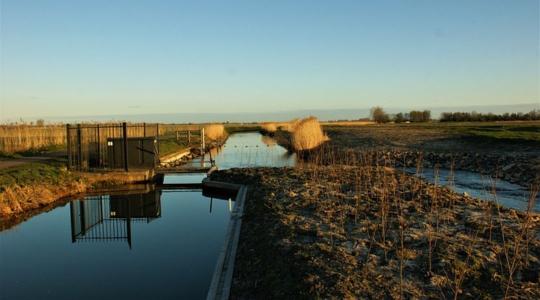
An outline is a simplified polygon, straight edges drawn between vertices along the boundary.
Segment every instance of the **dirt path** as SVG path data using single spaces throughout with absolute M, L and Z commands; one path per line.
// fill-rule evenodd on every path
M 39 156 L 34 156 L 14 158 L 0 158 L 0 169 L 3 169 L 22 165 L 30 163 L 62 160 L 66 156 L 65 152 L 55 152 L 45 153 Z

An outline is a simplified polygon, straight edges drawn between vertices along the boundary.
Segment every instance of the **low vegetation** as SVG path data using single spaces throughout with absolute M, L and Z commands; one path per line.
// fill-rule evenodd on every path
M 0 153 L 11 153 L 27 151 L 38 151 L 51 146 L 65 145 L 66 139 L 66 128 L 63 126 L 52 125 L 48 126 L 24 125 L 2 125 L 0 128 Z
M 74 172 L 67 170 L 65 164 L 59 163 L 32 163 L 4 169 L 0 169 L 0 220 L 4 221 L 8 219 L 30 211 L 44 207 L 55 202 L 64 197 L 70 196 L 98 189 L 117 186 L 144 181 L 148 179 L 148 172 L 144 171 L 127 173 L 123 172 L 89 173 Z
M 435 298 L 439 299 L 474 298 L 490 299 L 511 298 L 534 299 L 540 297 L 540 241 L 537 234 L 540 224 L 539 216 L 531 212 L 532 199 L 526 212 L 505 209 L 494 203 L 475 199 L 396 171 L 390 167 L 372 165 L 366 162 L 379 160 L 371 157 L 350 158 L 348 166 L 340 165 L 322 166 L 311 163 L 292 169 L 239 169 L 212 173 L 212 179 L 251 185 L 245 209 L 232 290 L 232 299 L 257 298 L 325 298 L 410 299 Z

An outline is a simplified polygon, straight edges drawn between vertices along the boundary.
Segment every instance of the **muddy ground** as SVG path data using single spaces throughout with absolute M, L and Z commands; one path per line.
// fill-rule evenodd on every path
M 403 175 L 388 168 L 363 166 L 235 169 L 213 173 L 211 179 L 248 184 L 249 188 L 238 251 L 232 290 L 232 299 L 275 298 L 434 298 L 471 298 L 494 299 L 506 297 L 533 299 L 540 297 L 540 216 L 502 208 L 494 204 L 454 193 L 447 189 L 428 184 L 414 177 Z
M 481 173 L 489 176 L 501 178 L 528 188 L 532 185 L 540 184 L 540 141 L 534 138 L 540 131 L 540 123 L 535 123 L 526 128 L 531 131 L 529 139 L 517 138 L 496 138 L 488 136 L 471 134 L 475 132 L 490 133 L 490 126 L 468 127 L 464 125 L 445 126 L 441 125 L 412 125 L 336 126 L 327 126 L 323 129 L 331 139 L 327 146 L 341 151 L 353 150 L 358 153 L 369 151 L 378 151 L 381 158 L 394 161 L 397 166 L 415 167 L 420 161 L 424 168 L 439 168 L 463 170 Z M 518 129 L 526 127 L 515 125 L 509 129 Z

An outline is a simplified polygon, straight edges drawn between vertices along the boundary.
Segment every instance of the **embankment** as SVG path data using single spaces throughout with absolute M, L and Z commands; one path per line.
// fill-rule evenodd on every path
M 129 184 L 149 182 L 153 180 L 154 171 L 109 172 L 97 173 L 75 172 L 70 171 L 61 166 L 44 165 L 28 165 L 15 170 L 4 170 L 0 176 L 3 181 L 0 190 L 0 223 L 12 223 L 31 214 L 35 211 L 39 211 L 64 199 L 84 193 L 104 190 Z
M 275 299 L 290 298 L 359 298 L 363 299 L 484 298 L 494 299 L 509 298 L 537 299 L 540 295 L 539 273 L 540 267 L 540 239 L 536 233 L 540 225 L 540 216 L 503 208 L 493 203 L 465 196 L 387 168 L 360 165 L 356 166 L 312 166 L 293 168 L 232 169 L 213 173 L 210 179 L 252 186 L 247 195 L 230 299 L 261 298 Z

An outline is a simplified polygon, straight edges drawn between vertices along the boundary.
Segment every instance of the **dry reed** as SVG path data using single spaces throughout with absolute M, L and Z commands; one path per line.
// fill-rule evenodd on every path
M 57 125 L 45 126 L 19 125 L 7 125 L 5 126 L 0 126 L 0 152 L 10 153 L 31 150 L 38 150 L 53 145 L 63 145 L 66 140 L 66 130 L 64 126 L 55 126 Z
M 269 123 L 263 123 L 261 124 L 261 128 L 264 132 L 269 133 L 273 133 L 277 131 L 277 124 L 272 122 L 267 122 Z
M 205 137 L 212 141 L 218 141 L 224 139 L 227 135 L 224 125 L 220 124 L 212 124 L 205 126 Z
M 324 134 L 321 126 L 318 120 L 314 117 L 310 117 L 303 119 L 297 123 L 292 133 L 292 147 L 296 150 L 300 151 L 313 149 L 319 146 L 323 143 L 328 140 L 328 137 Z

